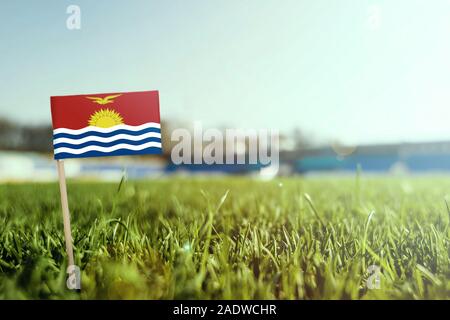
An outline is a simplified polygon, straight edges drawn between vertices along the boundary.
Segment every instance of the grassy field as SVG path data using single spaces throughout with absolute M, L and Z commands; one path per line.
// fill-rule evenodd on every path
M 446 204 L 446 197 L 450 192 L 450 178 L 384 178 L 283 179 L 266 182 L 242 178 L 200 179 L 177 179 L 135 183 L 107 184 L 69 182 L 69 193 L 76 260 L 82 271 L 82 292 L 70 292 L 65 287 L 65 256 L 58 184 L 0 184 L 0 298 L 89 299 L 171 299 L 175 298 L 238 299 L 450 299 L 449 241 L 449 209 Z M 366 283 L 371 274 L 367 271 L 370 264 L 381 267 L 380 290 L 368 290 Z

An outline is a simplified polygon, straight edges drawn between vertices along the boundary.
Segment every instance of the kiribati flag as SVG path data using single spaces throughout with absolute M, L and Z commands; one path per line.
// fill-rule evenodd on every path
M 110 156 L 153 154 L 158 154 L 162 153 L 161 142 L 159 103 L 158 91 L 145 91 L 140 92 L 94 94 L 51 97 L 51 108 L 53 127 L 53 133 L 54 155 L 55 159 Z

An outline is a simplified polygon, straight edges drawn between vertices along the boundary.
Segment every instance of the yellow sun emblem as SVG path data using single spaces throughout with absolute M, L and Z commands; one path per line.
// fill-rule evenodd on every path
M 123 124 L 123 119 L 119 113 L 113 110 L 109 109 L 101 109 L 92 114 L 88 122 L 90 126 L 94 126 L 103 128 L 107 128 L 115 126 L 121 124 Z

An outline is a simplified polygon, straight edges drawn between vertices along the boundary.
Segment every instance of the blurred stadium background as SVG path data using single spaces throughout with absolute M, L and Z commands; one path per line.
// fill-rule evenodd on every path
M 450 172 L 450 141 L 441 141 L 416 143 L 376 144 L 356 146 L 347 146 L 336 143 L 321 143 L 309 138 L 299 130 L 295 130 L 289 134 L 280 135 L 280 166 L 277 176 L 300 175 L 339 174 L 353 173 L 357 170 L 362 170 L 366 173 L 403 175 L 410 174 L 445 173 Z M 257 177 L 266 169 L 261 165 L 240 164 L 228 165 L 186 164 L 176 165 L 171 162 L 170 154 L 173 144 L 170 140 L 170 132 L 176 127 L 164 120 L 162 126 L 163 146 L 164 154 L 160 156 L 93 158 L 66 160 L 67 175 L 71 178 L 113 181 L 120 180 L 124 174 L 130 179 L 142 179 L 173 175 L 249 175 Z M 25 126 L 4 119 L 0 121 L 0 181 L 51 181 L 57 179 L 52 150 L 52 130 L 51 125 Z M 188 124 L 184 127 L 189 128 Z
M 450 66 L 448 62 L 450 46 L 446 40 L 450 26 L 450 2 L 442 0 L 431 3 L 416 0 L 380 1 L 283 1 L 227 1 L 216 3 L 198 0 L 188 2 L 135 1 L 131 6 L 119 1 L 76 1 L 82 13 L 80 30 L 69 30 L 66 25 L 68 0 L 56 5 L 23 1 L 6 2 L 0 11 L 2 48 L 0 63 L 0 181 L 36 180 L 43 181 L 56 179 L 52 154 L 49 97 L 55 95 L 121 91 L 160 90 L 164 155 L 160 157 L 84 159 L 66 161 L 67 173 L 71 178 L 119 179 L 125 171 L 131 179 L 183 174 L 244 174 L 258 176 L 263 168 L 259 165 L 173 165 L 170 160 L 170 134 L 174 128 L 190 128 L 189 121 L 200 120 L 205 128 L 258 128 L 277 129 L 280 133 L 280 175 L 342 174 L 351 173 L 360 168 L 366 173 L 387 174 L 410 174 L 441 173 L 450 171 L 450 130 L 446 116 L 450 100 Z M 342 145 L 338 141 L 350 142 L 355 145 Z

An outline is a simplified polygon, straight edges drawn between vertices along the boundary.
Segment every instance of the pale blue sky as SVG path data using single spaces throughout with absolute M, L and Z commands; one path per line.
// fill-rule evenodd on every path
M 299 126 L 319 138 L 361 143 L 450 139 L 450 0 L 421 1 L 401 0 L 377 1 L 347 0 L 219 0 L 115 1 L 110 0 L 34 1 L 20 0 L 0 3 L 0 115 L 24 122 L 41 123 L 50 121 L 49 96 L 69 94 L 160 89 L 162 118 L 203 122 L 205 127 L 221 125 L 246 128 L 273 128 L 287 131 Z M 82 15 L 81 30 L 71 31 L 66 28 L 66 7 L 70 4 L 80 5 Z M 370 5 L 378 5 L 381 10 L 379 29 L 369 28 Z

